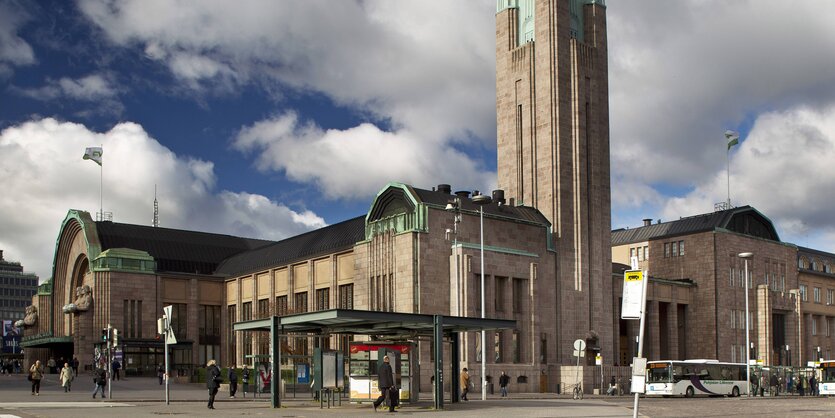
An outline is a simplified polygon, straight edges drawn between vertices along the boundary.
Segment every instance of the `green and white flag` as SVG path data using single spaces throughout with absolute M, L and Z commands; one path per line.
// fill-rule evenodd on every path
M 725 135 L 728 141 L 727 146 L 727 150 L 729 151 L 733 146 L 738 145 L 738 143 L 739 135 L 734 131 L 729 130 L 725 132 Z
M 84 160 L 92 160 L 101 166 L 102 164 L 102 157 L 103 151 L 101 147 L 89 147 L 85 149 L 85 153 L 83 157 Z

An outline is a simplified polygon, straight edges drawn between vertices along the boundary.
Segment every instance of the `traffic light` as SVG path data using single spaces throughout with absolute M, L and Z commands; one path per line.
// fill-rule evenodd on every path
M 101 339 L 103 342 L 107 342 L 108 338 L 108 330 L 107 328 L 103 328 L 101 331 Z
M 113 342 L 113 346 L 115 349 L 118 345 L 118 341 L 119 333 L 118 329 L 113 328 L 113 334 L 112 338 Z

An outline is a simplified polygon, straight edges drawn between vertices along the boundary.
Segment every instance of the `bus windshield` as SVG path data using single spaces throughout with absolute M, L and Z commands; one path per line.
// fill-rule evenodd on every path
M 822 382 L 826 382 L 828 383 L 835 382 L 835 362 L 826 362 L 821 364 L 822 368 Z
M 670 369 L 670 363 L 655 363 L 649 365 L 647 380 L 648 383 L 666 383 L 671 382 Z

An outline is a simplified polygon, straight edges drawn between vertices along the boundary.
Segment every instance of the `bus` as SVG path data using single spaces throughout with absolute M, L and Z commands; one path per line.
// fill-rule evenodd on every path
M 835 360 L 820 362 L 821 375 L 819 385 L 819 391 L 820 395 L 835 395 Z
M 724 363 L 713 360 L 686 360 L 684 361 L 651 361 L 647 363 L 646 396 L 680 396 L 693 397 L 694 395 L 725 396 L 737 397 L 741 394 L 747 394 L 748 387 L 746 383 L 746 364 L 734 363 Z

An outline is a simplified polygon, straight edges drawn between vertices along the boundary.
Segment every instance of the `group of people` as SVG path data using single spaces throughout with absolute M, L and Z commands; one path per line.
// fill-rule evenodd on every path
M 214 359 L 207 361 L 206 380 L 209 397 L 207 405 L 208 409 L 215 409 L 213 405 L 216 396 L 219 391 L 221 383 L 223 383 L 223 379 L 221 371 Z M 237 367 L 233 365 L 228 369 L 226 378 L 229 380 L 229 390 L 230 398 L 234 399 L 237 392 L 239 377 Z M 243 365 L 240 374 L 240 379 L 243 386 L 243 397 L 245 398 L 248 391 L 249 391 L 250 371 L 246 365 Z
M 0 373 L 10 375 L 14 373 L 21 373 L 21 364 L 20 360 L 16 359 L 0 359 Z
M 804 376 L 793 377 L 795 376 L 788 376 L 788 380 L 784 381 L 783 377 L 773 373 L 769 378 L 763 373 L 758 376 L 752 373 L 751 380 L 751 388 L 753 396 L 759 396 L 763 397 L 767 390 L 773 396 L 778 396 L 784 386 L 787 393 L 792 393 L 796 392 L 801 396 L 819 396 L 819 385 L 816 377 L 813 373 L 807 380 Z
M 72 382 L 78 373 L 78 361 L 76 357 L 71 360 L 63 363 L 63 366 L 60 370 L 59 379 L 63 388 L 64 388 L 65 393 L 71 391 Z M 29 367 L 27 379 L 31 384 L 31 395 L 35 396 L 39 396 L 41 382 L 45 374 L 45 370 L 39 359 Z M 49 365 L 55 359 L 50 359 Z

